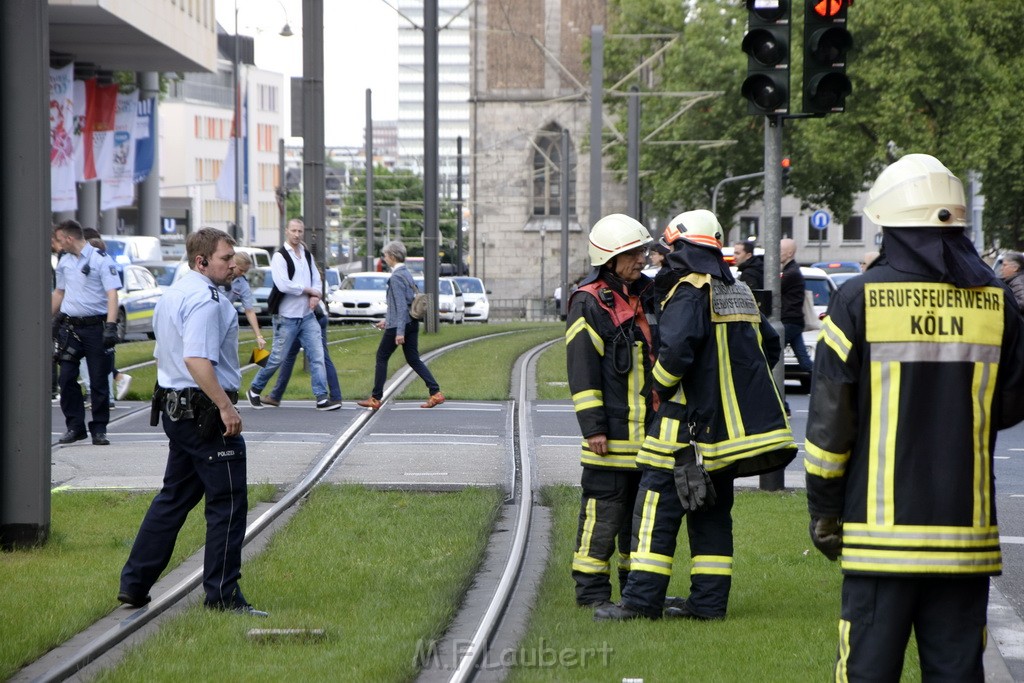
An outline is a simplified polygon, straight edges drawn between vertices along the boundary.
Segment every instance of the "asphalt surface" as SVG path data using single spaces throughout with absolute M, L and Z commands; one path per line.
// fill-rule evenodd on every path
M 377 487 L 446 490 L 471 485 L 495 485 L 508 488 L 512 478 L 508 449 L 514 425 L 511 402 L 450 401 L 431 410 L 419 409 L 419 401 L 388 401 L 325 476 L 330 482 L 358 482 Z M 1024 535 L 1014 536 L 1024 525 L 1024 424 L 1001 433 L 997 442 L 997 501 L 1002 531 L 1004 575 L 993 579 L 989 611 L 990 646 L 986 654 L 986 681 L 1024 681 Z M 167 443 L 161 428 L 149 427 L 148 404 L 120 401 L 108 429 L 111 446 L 92 446 L 90 440 L 52 448 L 52 479 L 54 488 L 81 489 L 158 489 L 161 483 Z M 288 486 L 300 480 L 320 453 L 325 452 L 363 409 L 348 401 L 339 412 L 317 412 L 312 401 L 287 401 L 279 408 L 255 409 L 240 403 L 246 441 L 249 482 Z M 530 404 L 534 461 L 539 485 L 579 484 L 578 446 L 579 436 L 570 401 L 536 401 Z M 807 395 L 789 395 L 795 439 L 802 445 L 807 413 Z M 786 488 L 803 487 L 802 461 L 799 456 L 785 471 Z M 53 405 L 53 444 L 65 430 L 59 406 Z M 757 478 L 737 481 L 739 486 L 757 487 Z

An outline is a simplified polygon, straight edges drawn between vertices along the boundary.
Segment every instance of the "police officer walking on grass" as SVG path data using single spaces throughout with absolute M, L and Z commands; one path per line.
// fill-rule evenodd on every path
M 118 291 L 122 284 L 111 258 L 85 240 L 82 227 L 75 220 L 67 220 L 58 225 L 53 232 L 53 241 L 63 252 L 55 271 L 55 287 L 51 297 L 51 312 L 54 317 L 55 353 L 59 365 L 60 405 L 66 421 L 67 430 L 59 439 L 60 444 L 69 444 L 87 438 L 83 393 L 78 385 L 80 359 L 85 358 L 90 378 L 92 419 L 88 426 L 93 445 L 110 445 L 106 434 L 111 399 L 109 395 L 108 376 L 112 370 L 108 350 L 117 344 Z
M 805 463 L 811 539 L 831 561 L 841 557 L 843 580 L 838 652 L 832 679 L 899 681 L 911 630 L 917 642 L 923 681 L 983 681 L 989 577 L 1002 573 L 993 468 L 996 432 L 1024 420 L 1024 331 L 1014 298 L 979 256 L 965 233 L 965 196 L 961 182 L 934 156 L 910 153 L 883 170 L 870 190 L 864 214 L 883 229 L 883 251 L 865 273 L 846 282 L 831 299 L 817 348 L 805 446 Z
M 596 608 L 611 605 L 611 559 L 618 545 L 618 575 L 620 588 L 626 584 L 629 569 L 632 514 L 641 472 L 636 468 L 636 455 L 655 413 L 651 397 L 640 392 L 650 380 L 656 346 L 654 283 L 642 273 L 649 243 L 653 241 L 647 229 L 635 219 L 622 214 L 612 214 L 596 222 L 590 234 L 590 256 L 593 270 L 570 296 L 566 335 L 567 377 L 582 435 L 582 494 L 577 537 L 571 572 L 576 585 L 576 601 L 579 606 Z
M 594 620 L 658 619 L 663 616 L 702 620 L 725 618 L 731 586 L 733 559 L 733 478 L 783 469 L 795 456 L 797 449 L 770 369 L 782 354 L 778 335 L 760 311 L 748 286 L 735 280 L 721 253 L 722 228 L 711 211 L 695 210 L 676 215 L 665 230 L 663 240 L 673 248 L 655 279 L 656 295 L 662 306 L 658 321 L 659 346 L 650 388 L 660 397 L 657 415 L 635 459 L 642 474 L 634 508 L 629 575 L 620 604 L 597 608 Z M 689 597 L 665 598 L 672 573 L 678 530 L 686 514 L 691 560 Z
M 178 534 L 189 512 L 205 497 L 206 534 L 203 583 L 206 607 L 267 617 L 247 603 L 238 584 L 247 510 L 246 447 L 242 433 L 242 420 L 235 407 L 241 377 L 238 359 L 238 314 L 220 288 L 230 286 L 234 270 L 234 240 L 222 231 L 205 227 L 187 238 L 186 249 L 191 272 L 167 289 L 154 310 L 158 388 L 153 398 L 154 420 L 162 416 L 163 429 L 169 440 L 169 453 L 162 488 L 153 501 L 143 521 L 121 576 L 118 601 L 137 608 L 150 602 L 149 591 L 168 564 Z

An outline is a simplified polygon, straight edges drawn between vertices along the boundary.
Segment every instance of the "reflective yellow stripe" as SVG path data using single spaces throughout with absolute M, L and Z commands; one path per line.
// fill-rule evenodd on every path
M 989 443 L 991 412 L 998 366 L 987 363 L 975 363 L 972 383 L 974 436 L 973 507 L 974 524 L 982 528 L 991 521 L 991 507 L 990 484 L 992 475 Z
M 651 534 L 654 526 L 655 516 L 659 498 L 659 493 L 649 490 L 645 494 L 642 510 L 642 517 L 640 526 L 638 530 L 638 547 L 637 551 L 633 553 L 634 558 L 639 552 L 649 552 L 651 545 Z
M 848 620 L 839 619 L 839 638 L 838 655 L 834 670 L 835 679 L 836 683 L 846 683 L 848 680 L 848 662 L 850 654 L 850 638 L 851 624 Z
M 825 450 L 808 440 L 805 440 L 804 445 L 805 453 L 804 466 L 807 473 L 824 478 L 838 478 L 844 476 L 850 456 L 850 451 L 839 453 L 830 452 Z
M 652 372 L 654 380 L 660 384 L 667 387 L 671 387 L 677 384 L 681 379 L 681 375 L 677 376 L 670 373 L 663 367 L 659 360 L 655 365 Z
M 870 440 L 868 446 L 868 472 L 866 506 L 867 519 L 876 526 L 890 526 L 895 523 L 894 500 L 895 443 L 898 414 L 901 365 L 894 362 L 872 362 L 870 367 L 871 389 Z
M 923 547 L 949 549 L 965 549 L 998 546 L 999 540 L 998 526 L 986 525 L 978 527 L 907 525 L 898 525 L 882 527 L 858 522 L 846 522 L 843 526 L 843 538 L 845 543 L 860 546 L 866 545 L 877 546 Z
M 589 556 L 593 530 L 597 520 L 596 507 L 596 499 L 591 498 L 587 500 L 585 508 L 585 517 L 581 537 L 580 545 L 578 549 L 579 553 L 585 556 Z
M 708 575 L 731 576 L 732 574 L 733 560 L 732 556 L 702 555 L 692 557 L 691 575 Z
M 631 556 L 628 554 L 620 554 L 617 566 L 618 571 L 628 571 L 630 568 L 631 560 Z
M 579 317 L 568 329 L 565 336 L 567 347 L 579 333 L 586 332 L 590 337 L 592 345 L 600 356 L 604 356 L 604 342 L 596 331 L 589 325 L 584 317 Z
M 728 339 L 728 325 L 715 325 L 716 339 L 716 345 L 718 352 L 719 374 L 718 372 L 723 416 L 729 440 L 740 438 L 745 435 L 738 400 L 736 389 L 734 385 Z
M 661 469 L 672 470 L 675 463 L 674 456 L 655 453 L 645 450 L 641 450 L 636 457 L 636 464 Z
M 573 556 L 572 570 L 588 574 L 602 574 L 606 575 L 610 574 L 610 563 L 606 561 L 602 561 L 588 556 L 580 552 L 576 552 Z
M 603 400 L 603 391 L 592 389 L 578 392 L 573 394 L 572 398 L 576 412 L 580 412 L 584 410 L 601 407 L 604 405 Z
M 644 437 L 646 417 L 646 403 L 644 397 L 640 394 L 644 381 L 644 354 L 642 342 L 636 341 L 632 350 L 633 354 L 632 368 L 627 379 L 627 396 L 629 435 L 631 439 L 640 443 Z
M 667 576 L 671 576 L 672 572 L 672 557 L 658 554 L 636 552 L 631 555 L 630 571 L 650 572 Z
M 819 334 L 819 340 L 824 340 L 826 345 L 834 351 L 842 362 L 846 363 L 852 348 L 852 344 L 840 328 L 832 322 L 831 317 L 826 317 L 822 322 L 821 332 Z
M 590 450 L 588 442 L 584 438 L 581 442 L 581 464 L 602 467 L 610 467 L 622 469 L 635 469 L 636 463 L 636 454 L 641 446 L 641 442 L 635 441 L 610 439 L 607 443 L 609 452 L 605 455 L 597 455 Z
M 878 549 L 850 548 L 844 538 L 844 545 L 841 564 L 843 570 L 901 574 L 989 574 L 1001 572 L 1001 552 L 997 549 L 982 551 L 937 552 Z
M 151 308 L 133 312 L 126 312 L 126 320 L 137 320 L 149 318 L 153 318 L 155 308 Z

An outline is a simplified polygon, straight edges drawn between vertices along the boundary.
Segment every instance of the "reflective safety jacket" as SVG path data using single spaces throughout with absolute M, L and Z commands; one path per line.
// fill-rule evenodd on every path
M 899 271 L 887 264 L 876 264 L 863 275 L 847 282 L 832 298 L 816 351 L 814 388 L 806 434 L 805 463 L 809 509 L 812 516 L 838 518 L 843 522 L 842 568 L 846 575 L 997 575 L 1002 571 L 993 472 L 996 431 L 1024 420 L 1024 340 L 1022 324 L 1012 295 L 994 278 L 989 286 L 962 288 Z
M 635 457 L 653 415 L 651 399 L 640 394 L 651 373 L 656 332 L 654 310 L 653 282 L 645 276 L 625 289 L 614 290 L 600 278 L 577 289 L 570 298 L 566 334 L 567 376 L 577 418 L 584 438 L 581 445 L 581 462 L 584 467 L 607 469 L 635 469 Z M 608 453 L 602 456 L 592 452 L 586 438 L 604 433 L 608 440 Z
M 638 466 L 672 469 L 676 453 L 695 441 L 709 472 L 727 472 L 740 477 L 777 470 L 793 460 L 797 449 L 771 369 L 781 355 L 780 337 L 759 311 L 751 290 L 741 281 L 730 284 L 706 274 L 691 273 L 680 278 L 663 299 L 659 325 L 660 348 L 653 374 L 653 388 L 663 398 L 656 421 L 637 456 Z

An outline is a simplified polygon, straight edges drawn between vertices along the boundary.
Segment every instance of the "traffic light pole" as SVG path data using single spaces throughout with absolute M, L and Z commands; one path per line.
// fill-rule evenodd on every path
M 765 116 L 764 157 L 764 198 L 765 230 L 764 236 L 765 286 L 771 293 L 771 323 L 782 341 L 783 353 L 773 371 L 775 381 L 781 395 L 785 398 L 785 364 L 784 360 L 785 334 L 781 319 L 781 266 L 780 251 L 781 229 L 782 168 L 783 116 Z M 785 488 L 784 469 L 760 475 L 759 487 L 763 490 L 776 491 Z

